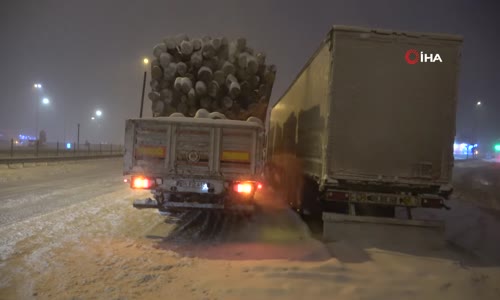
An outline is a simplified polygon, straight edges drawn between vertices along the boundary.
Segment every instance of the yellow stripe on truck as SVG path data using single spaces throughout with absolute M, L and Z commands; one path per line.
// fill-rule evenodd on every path
M 166 153 L 166 149 L 165 147 L 145 146 L 140 146 L 135 149 L 135 156 L 144 156 L 151 157 L 164 158 Z
M 250 156 L 249 152 L 237 151 L 223 151 L 222 154 L 221 160 L 224 161 L 244 162 L 249 162 L 250 160 Z

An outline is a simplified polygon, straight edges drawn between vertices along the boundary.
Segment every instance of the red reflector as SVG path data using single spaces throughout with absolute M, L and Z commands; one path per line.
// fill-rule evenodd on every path
M 141 177 L 134 177 L 132 180 L 132 188 L 139 189 L 147 189 L 152 187 L 153 183 L 153 181 L 147 178 Z
M 327 197 L 329 200 L 346 201 L 349 199 L 349 194 L 345 192 L 339 191 L 330 191 L 328 192 L 327 193 Z
M 259 189 L 263 189 L 261 188 L 263 187 L 261 183 L 258 183 L 257 188 L 257 189 L 261 190 Z
M 422 207 L 436 208 L 440 208 L 443 207 L 443 203 L 442 199 L 438 198 L 425 198 L 423 199 L 422 200 Z

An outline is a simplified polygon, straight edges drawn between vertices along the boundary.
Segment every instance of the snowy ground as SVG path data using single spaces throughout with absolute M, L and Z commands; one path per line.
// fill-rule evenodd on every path
M 289 210 L 259 215 L 250 221 L 232 220 L 215 215 L 204 218 L 194 214 L 162 218 L 152 210 L 136 210 L 131 207 L 132 200 L 148 195 L 143 192 L 131 191 L 120 179 L 121 160 L 110 159 L 91 162 L 13 170 L 0 170 L 0 299 L 288 299 L 500 299 L 500 165 L 481 162 L 461 162 L 456 169 L 456 196 L 450 203 L 451 211 L 422 210 L 414 213 L 421 217 L 446 220 L 447 226 L 446 236 L 449 242 L 444 248 L 428 249 L 423 245 L 400 250 L 392 244 L 385 247 L 361 247 L 345 243 L 324 244 L 317 240 L 305 223 Z M 213 221 L 219 226 L 214 232 L 205 225 Z

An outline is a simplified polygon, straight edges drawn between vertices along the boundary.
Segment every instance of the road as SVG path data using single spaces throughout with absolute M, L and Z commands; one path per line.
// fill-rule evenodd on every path
M 133 199 L 148 196 L 146 192 L 130 190 L 122 181 L 120 159 L 108 159 L 96 161 L 13 170 L 0 170 L 0 299 L 156 299 L 160 298 L 183 299 L 335 299 L 498 299 L 500 295 L 500 249 L 498 236 L 500 221 L 495 209 L 500 185 L 498 165 L 476 162 L 459 165 L 456 170 L 457 196 L 451 201 L 452 211 L 418 211 L 416 215 L 446 220 L 449 245 L 442 249 L 424 249 L 420 246 L 410 251 L 396 252 L 389 247 L 361 249 L 348 244 L 324 244 L 317 240 L 306 224 L 290 210 L 258 215 L 251 220 L 229 219 L 214 215 L 205 216 L 188 214 L 165 218 L 150 210 L 135 210 L 130 206 Z M 219 224 L 215 231 L 206 226 L 211 222 Z M 477 183 L 482 194 L 476 198 Z

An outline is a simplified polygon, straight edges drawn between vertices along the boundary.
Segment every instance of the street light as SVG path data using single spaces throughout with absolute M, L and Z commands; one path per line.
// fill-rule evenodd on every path
M 93 116 L 92 115 L 91 120 L 95 120 L 95 117 Z
M 40 105 L 40 101 L 38 97 L 40 96 L 40 93 L 37 93 L 36 100 L 36 106 L 35 125 L 35 136 L 38 141 L 39 135 L 38 129 L 39 125 L 39 115 Z M 33 86 L 36 90 L 41 90 L 42 88 L 42 84 L 38 83 L 34 83 Z M 42 101 L 43 104 L 46 105 L 50 102 L 47 98 L 43 98 Z
M 102 111 L 100 110 L 96 110 L 95 114 L 96 114 L 97 117 L 101 117 L 102 115 Z
M 476 103 L 477 106 L 481 106 L 482 105 L 481 101 L 479 101 Z
M 146 80 L 147 74 L 147 70 L 146 68 L 149 63 L 149 59 L 148 58 L 144 58 L 143 61 L 143 63 L 145 67 L 144 72 L 143 83 L 141 99 L 140 114 L 140 116 L 138 117 L 142 118 L 143 113 L 144 97 Z

